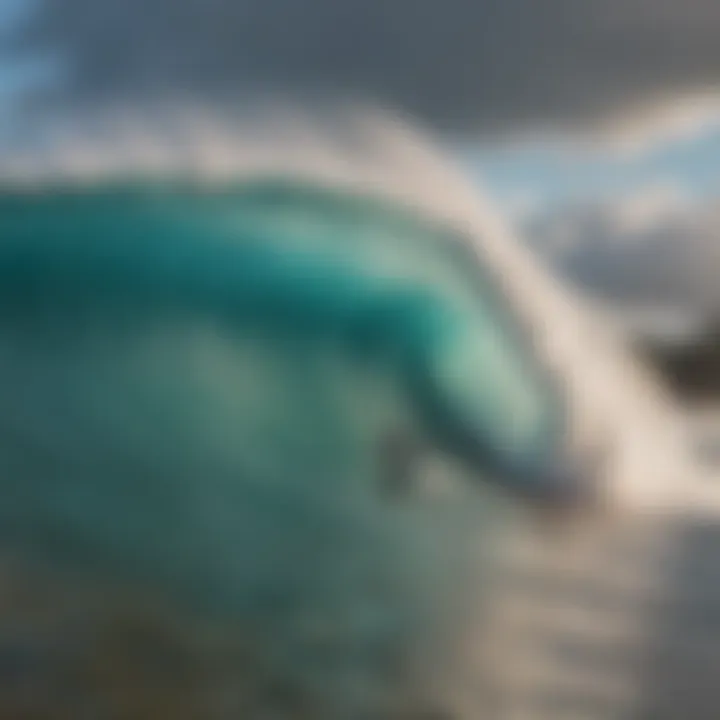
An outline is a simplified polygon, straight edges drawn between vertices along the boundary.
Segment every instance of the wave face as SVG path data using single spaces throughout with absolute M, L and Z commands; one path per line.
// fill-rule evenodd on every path
M 2 367 L 17 403 L 13 427 L 25 446 L 47 447 L 61 465 L 68 461 L 125 467 L 115 479 L 66 473 L 50 487 L 42 476 L 23 477 L 17 507 L 6 506 L 5 528 L 39 541 L 46 521 L 74 532 L 76 523 L 98 539 L 87 546 L 99 555 L 111 546 L 136 568 L 138 556 L 164 563 L 173 538 L 181 541 L 175 565 L 186 563 L 185 544 L 195 538 L 192 528 L 198 494 L 207 494 L 213 504 L 252 487 L 279 487 L 285 492 L 343 496 L 349 487 L 372 495 L 383 433 L 399 433 L 463 464 L 469 473 L 512 485 L 540 483 L 560 447 L 562 410 L 548 378 L 537 368 L 530 346 L 490 278 L 446 229 L 379 202 L 295 183 L 265 181 L 206 193 L 150 185 L 32 196 L 6 195 L 0 202 L 0 300 L 4 327 Z M 216 556 L 234 557 L 239 540 L 232 532 L 234 509 Z M 146 533 L 126 533 L 128 521 L 147 513 Z M 141 487 L 178 513 L 139 502 Z M 130 477 L 153 475 L 153 467 L 163 479 L 134 484 Z M 50 548 L 60 553 L 63 544 L 54 536 Z M 217 473 L 222 485 L 209 485 Z
M 7 190 L 0 198 L 0 383 L 4 400 L 0 444 L 4 501 L 0 510 L 0 537 L 5 547 L 88 578 L 141 589 L 193 610 L 250 624 L 260 632 L 267 652 L 298 669 L 317 665 L 339 698 L 351 691 L 342 673 L 377 672 L 377 654 L 410 652 L 430 641 L 435 662 L 442 663 L 437 629 L 471 609 L 478 572 L 477 534 L 498 502 L 477 491 L 478 481 L 491 480 L 521 489 L 541 486 L 562 442 L 562 408 L 556 389 L 540 368 L 525 330 L 513 316 L 492 277 L 451 228 L 391 202 L 284 177 L 200 187 L 181 182 L 131 182 L 70 189 L 57 186 L 34 193 Z M 386 496 L 387 438 L 420 446 L 417 496 L 399 504 Z M 341 657 L 316 657 L 307 633 L 319 624 L 339 627 Z M 426 486 L 452 489 L 428 504 L 420 490 Z

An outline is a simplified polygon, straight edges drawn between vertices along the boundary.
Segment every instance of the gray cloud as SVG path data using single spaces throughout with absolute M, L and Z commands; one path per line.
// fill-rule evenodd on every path
M 720 3 L 713 0 L 387 0 L 42 0 L 42 9 L 22 32 L 17 47 L 60 53 L 72 62 L 67 91 L 73 98 L 120 99 L 146 94 L 177 93 L 194 98 L 235 97 L 248 85 L 337 92 L 386 102 L 439 127 L 457 130 L 495 130 L 525 124 L 574 122 L 618 112 L 631 104 L 720 81 Z
M 720 311 L 720 286 L 716 280 L 720 275 L 720 206 L 715 200 L 669 209 L 658 204 L 656 212 L 632 213 L 632 202 L 620 201 L 553 210 L 549 215 L 532 219 L 527 226 L 528 235 L 536 247 L 549 258 L 556 268 L 584 290 L 619 307 L 668 306 L 717 315 Z

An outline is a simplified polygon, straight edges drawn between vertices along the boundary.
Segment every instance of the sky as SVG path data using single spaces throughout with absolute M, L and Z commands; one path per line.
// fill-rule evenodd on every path
M 720 313 L 720 293 L 713 288 L 720 273 L 717 232 L 720 223 L 720 79 L 720 4 L 715 0 L 444 0 L 178 0 L 0 0 L 0 39 L 11 62 L 0 63 L 0 119 L 15 89 L 36 78 L 43 57 L 67 71 L 64 102 L 130 101 L 167 92 L 216 101 L 258 85 L 324 93 L 346 92 L 396 107 L 435 130 L 515 225 L 555 263 L 594 292 L 627 303 L 656 302 L 672 286 L 669 302 Z M 18 19 L 25 15 L 32 21 L 18 32 Z M 610 277 L 622 271 L 622 282 Z
M 680 319 L 692 326 L 720 315 L 720 173 L 720 123 L 710 124 L 685 137 L 659 140 L 640 150 L 617 150 L 601 145 L 580 148 L 572 143 L 524 143 L 517 146 L 463 148 L 460 156 L 464 165 L 505 212 L 510 222 L 542 251 L 551 266 L 615 310 L 642 311 L 643 322 L 651 317 L 645 310 L 661 311 Z M 640 327 L 651 332 L 667 324 Z
M 12 28 L 20 16 L 24 4 L 24 0 L 0 0 L 0 38 L 3 38 Z M 7 67 L 7 63 L 0 65 L 0 103 L 7 94 L 7 93 L 17 85 L 18 78 L 19 73 L 17 68 L 13 67 Z
M 545 145 L 540 141 L 533 144 L 525 143 L 517 147 L 492 148 L 482 145 L 472 148 L 463 148 L 466 167 L 481 176 L 495 197 L 507 208 L 555 207 L 567 203 L 636 192 L 661 183 L 673 184 L 698 198 L 710 198 L 720 194 L 720 122 L 717 127 L 707 129 L 698 136 L 660 143 L 639 152 L 612 152 L 600 146 L 596 149 L 579 149 L 572 146 Z

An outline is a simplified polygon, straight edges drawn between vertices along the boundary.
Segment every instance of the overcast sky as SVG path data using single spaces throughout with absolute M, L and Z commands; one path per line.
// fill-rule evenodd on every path
M 443 127 L 477 132 L 514 126 L 561 125 L 624 116 L 687 93 L 705 92 L 720 80 L 720 4 L 715 0 L 33 0 L 41 5 L 17 45 L 55 54 L 71 65 L 71 89 L 77 96 L 113 96 L 175 91 L 194 94 L 236 94 L 243 84 L 273 83 L 283 87 L 326 89 L 382 100 Z M 0 0 L 11 7 L 19 0 Z

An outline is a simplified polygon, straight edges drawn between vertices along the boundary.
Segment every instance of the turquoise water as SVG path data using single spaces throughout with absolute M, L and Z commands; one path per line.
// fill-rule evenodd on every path
M 173 185 L 132 184 L 83 190 L 0 195 L 0 384 L 4 406 L 0 436 L 1 540 L 55 564 L 161 590 L 182 600 L 241 614 L 256 610 L 276 622 L 305 610 L 346 612 L 359 592 L 376 592 L 403 617 L 419 611 L 467 558 L 460 549 L 482 516 L 482 496 L 471 489 L 486 482 L 528 489 L 543 483 L 560 447 L 562 414 L 559 396 L 535 359 L 530 339 L 513 317 L 492 278 L 449 229 L 387 203 L 290 182 L 272 181 L 209 190 Z M 382 496 L 383 441 L 391 433 L 417 441 L 461 490 L 447 500 L 413 509 L 399 508 Z

